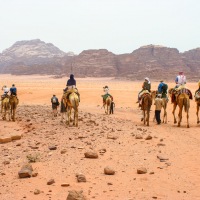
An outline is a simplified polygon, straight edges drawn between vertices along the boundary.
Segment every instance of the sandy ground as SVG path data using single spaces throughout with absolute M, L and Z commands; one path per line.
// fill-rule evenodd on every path
M 11 86 L 14 82 L 18 89 L 20 103 L 17 109 L 17 122 L 2 121 L 0 118 L 0 136 L 12 133 L 20 133 L 24 136 L 19 140 L 0 145 L 0 200 L 22 199 L 35 200 L 61 200 L 66 199 L 69 190 L 82 190 L 88 199 L 105 200 L 122 200 L 153 199 L 186 200 L 200 199 L 200 172 L 199 168 L 200 162 L 200 125 L 196 124 L 196 103 L 191 100 L 190 117 L 190 129 L 186 128 L 186 120 L 184 112 L 181 129 L 173 124 L 172 103 L 168 103 L 168 124 L 157 125 L 153 120 L 154 105 L 152 107 L 150 127 L 144 126 L 140 120 L 140 111 L 136 103 L 137 95 L 143 82 L 122 81 L 111 78 L 97 78 L 77 79 L 77 85 L 82 98 L 79 108 L 79 127 L 66 127 L 60 120 L 60 116 L 52 120 L 50 99 L 54 93 L 60 99 L 68 77 L 56 79 L 46 76 L 22 76 L 0 75 L 0 88 L 4 85 Z M 101 108 L 102 104 L 101 94 L 103 94 L 102 87 L 109 84 L 111 94 L 113 95 L 116 106 L 114 115 L 107 116 Z M 38 156 L 37 162 L 31 163 L 35 172 L 39 172 L 37 176 L 25 179 L 19 179 L 18 172 L 23 164 L 28 161 L 27 155 Z M 89 150 L 97 152 L 99 156 L 97 159 L 89 159 L 84 157 L 84 153 Z M 79 183 L 76 179 L 76 173 L 83 173 L 86 177 L 87 182 Z M 116 171 L 115 175 L 104 175 L 104 169 L 108 165 Z M 197 88 L 197 83 L 188 83 L 187 87 L 194 93 Z M 137 169 L 144 166 L 147 170 L 147 174 L 137 174 Z M 156 157 L 161 155 L 168 159 L 163 163 Z M 56 181 L 53 185 L 47 185 L 47 181 L 52 178 Z M 157 88 L 158 82 L 152 82 L 152 90 Z M 39 195 L 34 194 L 35 188 L 41 191 Z M 56 146 L 57 150 L 49 150 L 49 146 Z M 61 183 L 68 183 L 69 187 L 62 187 Z M 153 136 L 151 140 L 144 140 L 149 135 Z M 139 134 L 144 139 L 135 139 Z M 169 87 L 173 87 L 174 83 L 168 83 Z M 61 154 L 61 150 L 66 150 L 65 154 Z M 102 153 L 102 149 L 106 149 L 106 153 Z M 113 139 L 108 139 L 110 135 Z

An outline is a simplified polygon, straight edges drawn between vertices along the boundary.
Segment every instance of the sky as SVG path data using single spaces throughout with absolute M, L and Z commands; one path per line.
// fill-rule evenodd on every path
M 167 47 L 176 48 L 181 52 L 200 47 L 200 0 L 0 0 L 0 52 L 13 45 L 16 41 L 36 39 L 40 39 L 45 42 L 52 43 L 60 49 L 66 52 L 71 51 L 77 54 L 88 49 L 107 49 L 116 54 L 130 53 L 134 50 L 142 46 L 151 44 L 167 46 Z

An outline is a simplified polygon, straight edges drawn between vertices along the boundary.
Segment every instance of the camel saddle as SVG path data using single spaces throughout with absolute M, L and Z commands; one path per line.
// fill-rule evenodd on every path
M 186 88 L 181 88 L 183 89 L 177 90 L 179 91 L 173 90 L 172 95 L 172 97 L 171 100 L 173 104 L 181 93 L 182 95 L 183 93 L 188 95 L 190 97 L 188 98 L 192 100 L 193 98 L 192 94 L 190 90 Z
M 142 104 L 145 96 L 150 95 L 150 93 L 145 93 L 143 94 L 142 94 L 141 98 L 140 96 L 139 106 L 140 108 Z

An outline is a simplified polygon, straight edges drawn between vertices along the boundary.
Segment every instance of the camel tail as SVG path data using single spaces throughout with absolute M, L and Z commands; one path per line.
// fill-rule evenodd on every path
M 183 104 L 185 112 L 187 112 L 188 111 L 190 106 L 189 101 L 189 99 L 185 98 L 183 100 Z

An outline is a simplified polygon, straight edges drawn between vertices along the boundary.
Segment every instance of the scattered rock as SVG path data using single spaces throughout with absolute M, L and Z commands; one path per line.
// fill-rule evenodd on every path
M 71 192 L 70 190 L 66 200 L 87 200 L 85 196 L 81 193 L 83 193 L 83 191 L 79 191 L 73 190 Z
M 161 161 L 159 162 L 164 162 L 168 160 L 170 160 L 166 157 L 161 155 L 158 155 L 157 158 Z
M 115 172 L 112 168 L 108 167 L 105 167 L 104 170 L 104 174 L 109 175 L 114 175 L 115 173 Z
M 77 180 L 79 182 L 86 182 L 86 178 L 85 175 L 81 174 L 76 174 Z
M 37 195 L 41 193 L 41 191 L 37 189 L 35 189 L 34 194 Z
M 47 185 L 53 185 L 51 184 L 55 183 L 54 179 L 50 179 L 47 183 Z
M 138 134 L 136 134 L 135 139 L 143 139 L 142 135 Z
M 49 146 L 49 150 L 56 150 L 58 148 L 55 146 Z
M 61 154 L 65 154 L 67 151 L 68 150 L 65 149 L 61 150 Z
M 137 174 L 146 174 L 147 173 L 147 169 L 143 167 L 137 169 Z
M 28 164 L 24 164 L 26 165 L 23 165 L 21 169 L 18 173 L 19 177 L 22 178 L 27 178 L 32 176 L 32 172 L 33 170 L 32 165 Z
M 147 140 L 151 140 L 153 138 L 151 137 L 153 136 L 149 135 L 144 139 Z
M 67 187 L 71 185 L 68 183 L 62 183 L 61 186 L 63 187 Z
M 111 139 L 115 140 L 119 137 L 114 135 L 108 134 L 107 137 L 107 139 Z
M 97 153 L 92 151 L 89 151 L 85 153 L 84 154 L 86 158 L 90 158 L 94 159 L 98 158 L 98 154 Z

